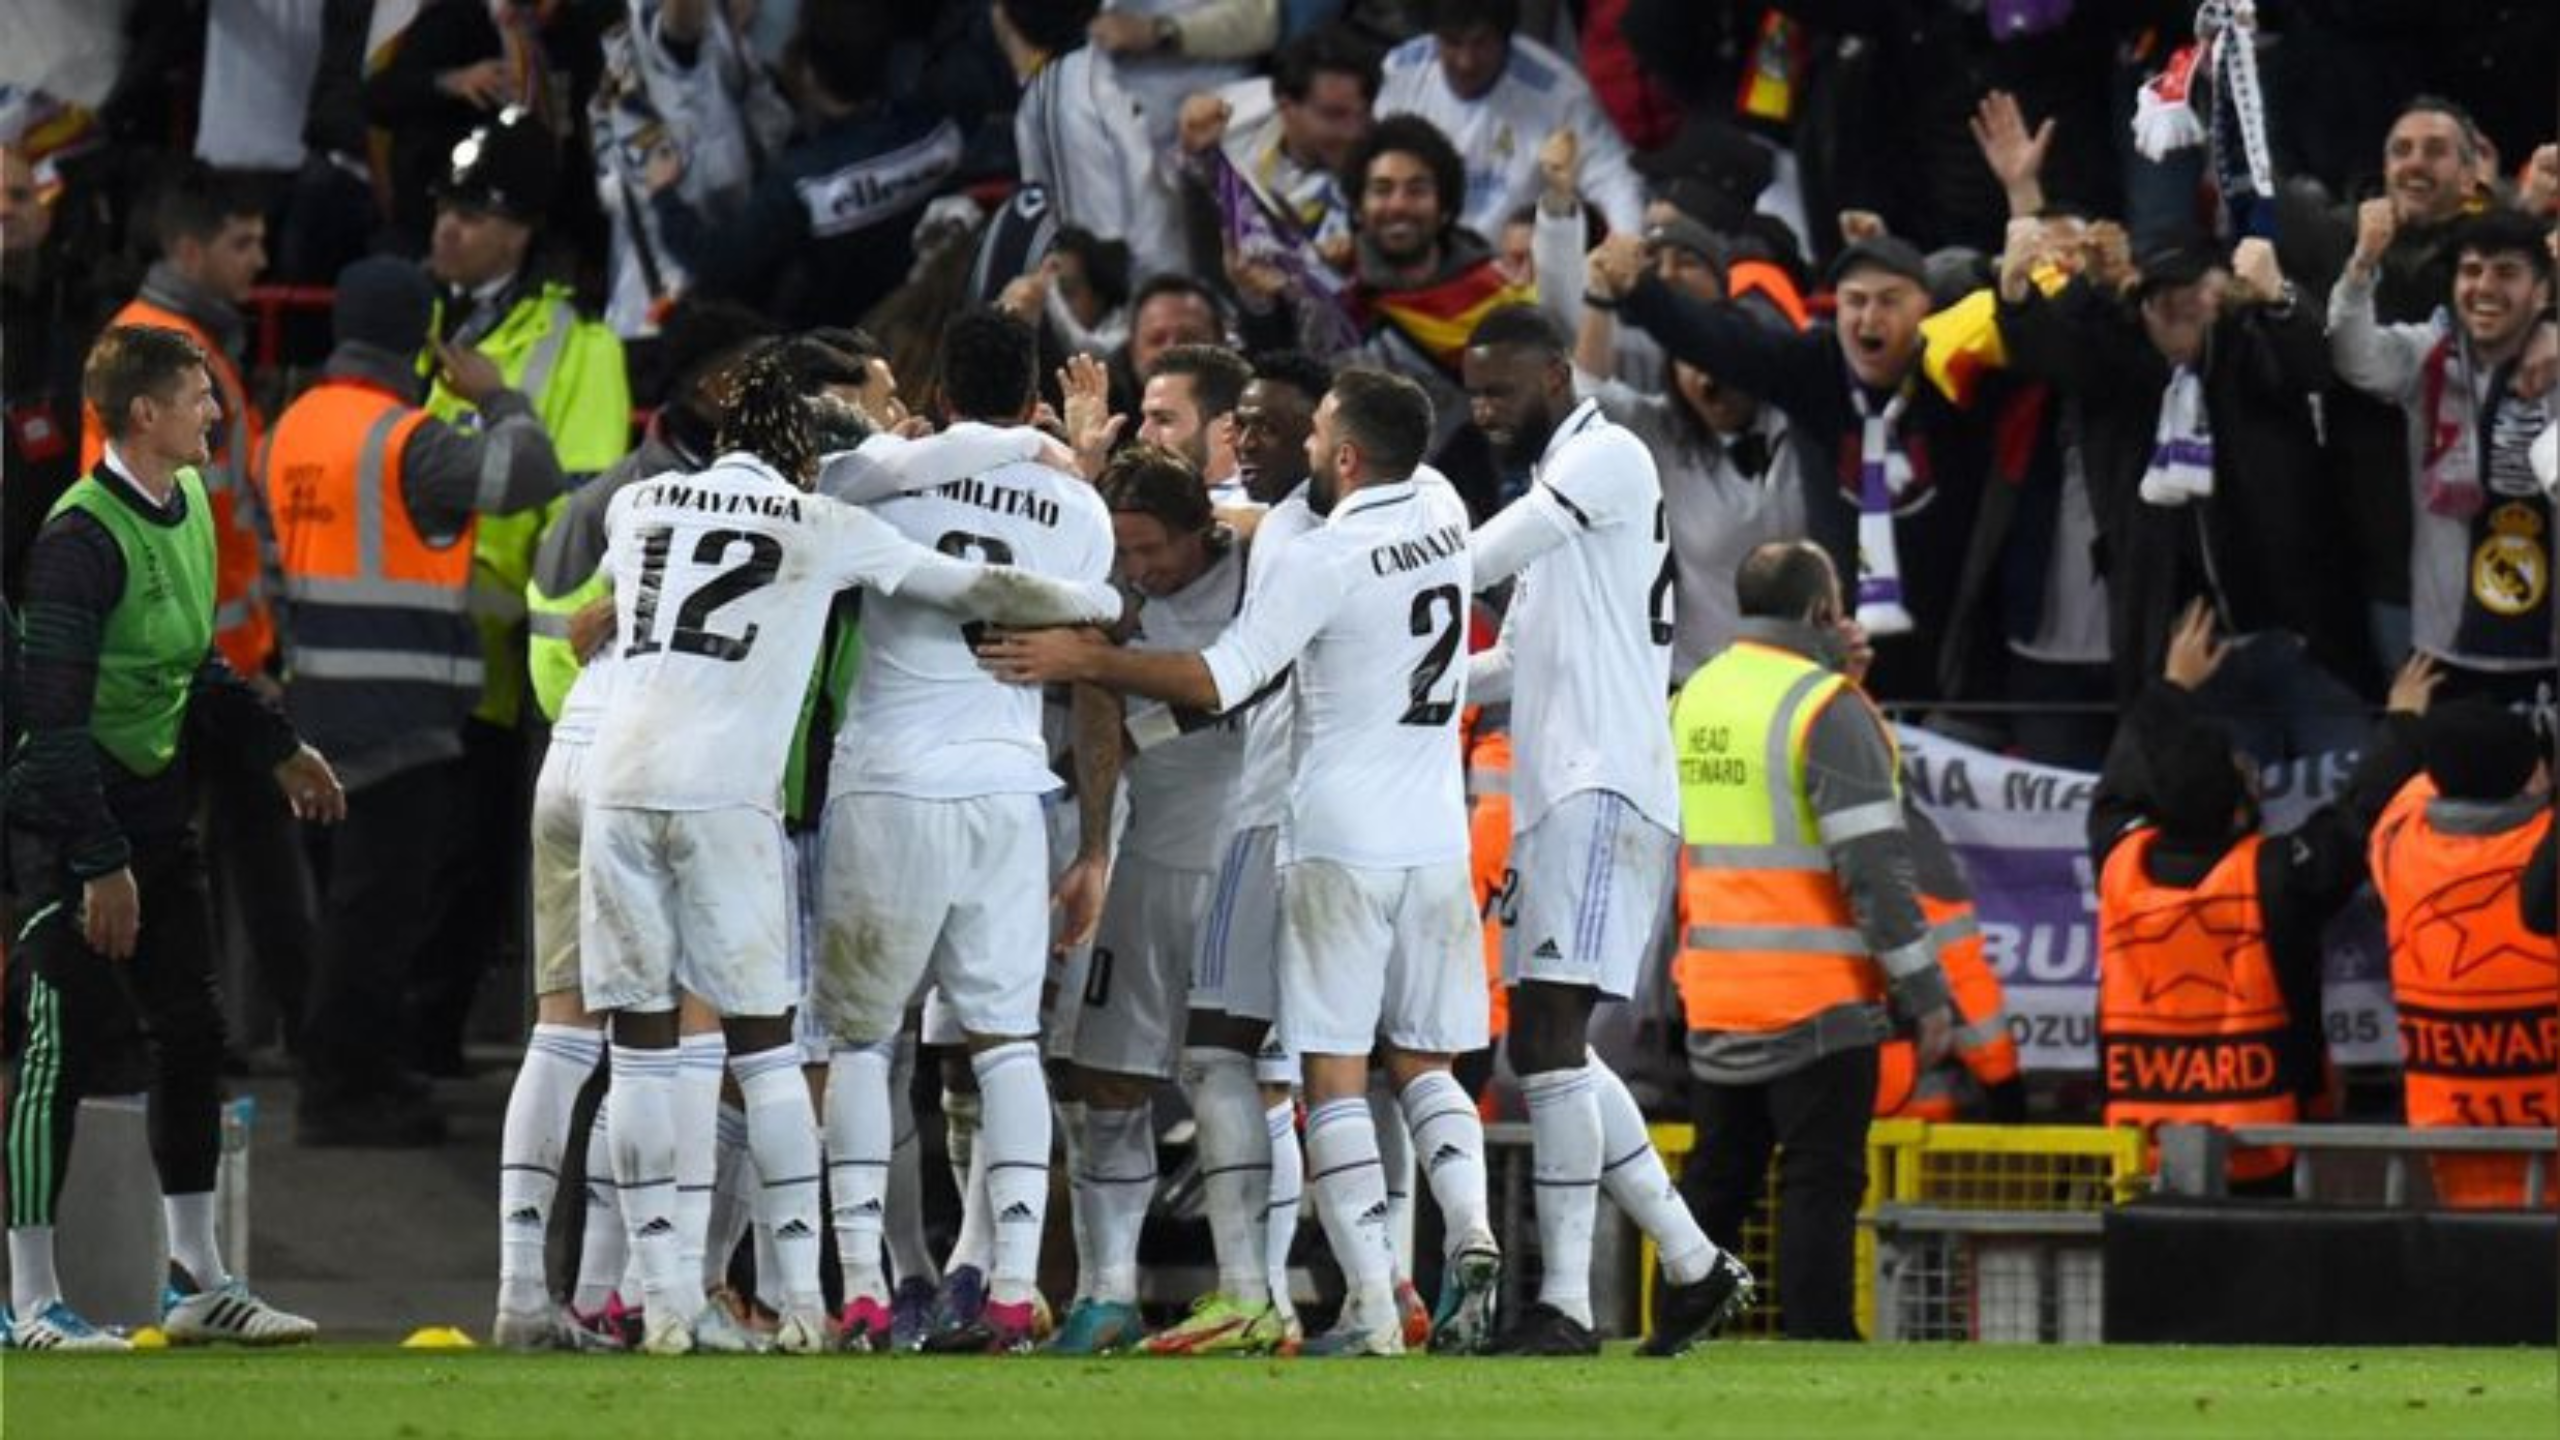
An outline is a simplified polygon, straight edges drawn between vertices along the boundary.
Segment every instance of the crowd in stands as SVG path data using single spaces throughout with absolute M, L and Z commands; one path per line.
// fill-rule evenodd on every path
M 2560 342 L 2551 319 L 2560 8 L 2508 0 L 2469 5 L 2018 0 L 1014 0 L 214 0 L 144 5 L 32 0 L 0 16 L 0 399 L 6 399 L 5 582 L 17 601 L 25 546 L 81 464 L 80 359 L 110 316 L 137 296 L 205 321 L 238 367 L 229 462 L 245 477 L 259 434 L 328 355 L 327 301 L 347 266 L 401 256 L 436 282 L 438 340 L 500 349 L 532 294 L 556 343 L 526 391 L 572 488 L 681 413 L 667 356 L 691 324 L 859 328 L 905 410 L 931 418 L 937 338 L 959 312 L 993 304 L 1039 326 L 1047 360 L 1099 356 L 1130 429 L 1237 424 L 1236 391 L 1195 360 L 1188 415 L 1160 415 L 1147 380 L 1187 346 L 1390 366 L 1435 400 L 1434 459 L 1483 519 L 1525 483 L 1472 421 L 1457 356 L 1483 313 L 1533 299 L 1577 337 L 1578 384 L 1655 450 L 1676 564 L 1676 676 L 1730 637 L 1732 569 L 1760 541 L 1810 534 L 1855 578 L 1877 698 L 2033 760 L 2098 770 L 2120 711 L 2162 667 L 2182 612 L 2203 597 L 2233 648 L 2198 698 L 2268 762 L 2354 747 L 2413 644 L 2445 669 L 2442 694 L 2547 701 L 2555 668 L 2554 505 L 2527 452 L 2551 427 Z M 413 1064 L 450 1066 L 481 966 L 508 947 L 540 713 L 525 701 L 521 591 L 543 522 L 523 516 L 489 621 L 516 628 L 469 735 L 478 834 L 409 979 Z M 367 945 L 365 933 L 261 943 L 262 975 L 285 1016 L 302 1014 L 311 954 Z M 230 654 L 254 676 L 290 673 L 291 635 Z M 1234 435 L 1250 489 L 1255 432 Z

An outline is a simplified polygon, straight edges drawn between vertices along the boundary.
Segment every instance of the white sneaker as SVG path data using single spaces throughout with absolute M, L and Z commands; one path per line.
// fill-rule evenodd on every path
M 512 1309 L 502 1306 L 497 1310 L 491 1331 L 491 1343 L 497 1348 L 522 1352 L 572 1348 L 556 1309 L 547 1303 L 533 1309 Z
M 831 1329 L 822 1310 L 816 1307 L 796 1307 L 785 1310 L 771 1343 L 774 1350 L 784 1354 L 807 1355 L 827 1353 L 832 1347 Z
M 278 1309 L 251 1292 L 245 1284 L 235 1280 L 213 1289 L 182 1295 L 173 1290 L 164 1292 L 163 1330 L 172 1345 L 193 1345 L 226 1341 L 253 1346 L 276 1346 L 309 1343 L 318 1333 L 314 1321 Z
M 676 1312 L 672 1304 L 651 1305 L 645 1312 L 643 1336 L 639 1347 L 643 1353 L 661 1356 L 678 1356 L 691 1353 L 696 1346 L 694 1327 Z
M 695 1319 L 692 1329 L 692 1349 L 698 1353 L 721 1354 L 760 1354 L 768 1348 L 763 1337 L 741 1325 L 726 1305 L 715 1299 L 707 1301 Z
M 32 1351 L 60 1351 L 68 1353 L 115 1353 L 128 1351 L 133 1347 L 123 1337 L 92 1325 L 57 1298 L 32 1316 L 18 1318 L 13 1328 L 12 1341 L 15 1348 Z

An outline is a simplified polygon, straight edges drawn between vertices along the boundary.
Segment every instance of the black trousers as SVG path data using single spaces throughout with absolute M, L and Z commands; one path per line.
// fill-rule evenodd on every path
M 288 1048 L 297 1042 L 309 986 L 316 935 L 316 901 L 298 823 L 268 771 L 236 752 L 208 745 L 192 759 L 203 795 L 207 858 L 213 875 L 217 940 L 226 934 L 219 917 L 236 913 L 250 952 L 245 970 L 276 1019 Z
M 411 768 L 350 793 L 346 818 L 328 838 L 320 930 L 319 960 L 302 1040 L 304 1104 L 344 1103 L 388 1096 L 403 1088 L 408 1078 L 406 994 L 445 902 L 438 884 L 466 778 L 460 760 Z
M 136 842 L 131 864 L 142 918 L 133 956 L 112 961 L 87 947 L 80 922 L 83 884 L 63 869 L 52 846 L 13 835 L 10 850 L 21 913 L 11 918 L 19 940 L 12 953 L 14 1083 L 10 1090 L 6 1136 L 10 1226 L 53 1225 L 72 1147 L 79 1101 L 86 1095 L 149 1090 L 149 1141 L 164 1194 L 195 1194 L 214 1189 L 219 1161 L 220 1068 L 224 1026 L 215 977 L 211 919 L 203 859 L 191 836 Z
M 539 758 L 524 727 L 503 728 L 474 719 L 465 728 L 459 803 L 448 824 L 457 842 L 448 848 L 437 890 L 447 900 L 409 982 L 411 1060 L 432 1073 L 458 1072 L 464 1035 L 484 976 L 526 953 L 526 910 L 532 782 Z
M 1740 1252 L 1743 1228 L 1760 1204 L 1773 1149 L 1780 1160 L 1777 1274 L 1782 1333 L 1793 1339 L 1859 1340 L 1854 1313 L 1856 1216 L 1866 1183 L 1865 1145 L 1877 1086 L 1876 1049 L 1868 1046 L 1823 1057 L 1807 1067 L 1761 1084 L 1733 1085 L 1692 1080 L 1696 1140 L 1681 1178 L 1682 1193 L 1717 1246 Z

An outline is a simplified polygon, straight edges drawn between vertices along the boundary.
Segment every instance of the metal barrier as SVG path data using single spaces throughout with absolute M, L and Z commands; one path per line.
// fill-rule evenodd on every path
M 2336 1125 L 2249 1126 L 2227 1130 L 2201 1125 L 2162 1126 L 2158 1135 L 2160 1157 L 2158 1188 L 2162 1193 L 2210 1199 L 2228 1194 L 2228 1157 L 2238 1147 L 2287 1147 L 2293 1152 L 2291 1177 L 2295 1199 L 2336 1198 L 2322 1195 L 2322 1181 L 2334 1171 L 2322 1159 L 2359 1154 L 2380 1156 L 2383 1175 L 2380 1203 L 2394 1209 L 2412 1205 L 2411 1159 L 2432 1157 L 2498 1155 L 2524 1157 L 2526 1208 L 2543 1208 L 2553 1203 L 2551 1172 L 2555 1152 L 2560 1152 L 2560 1130 L 2542 1129 Z

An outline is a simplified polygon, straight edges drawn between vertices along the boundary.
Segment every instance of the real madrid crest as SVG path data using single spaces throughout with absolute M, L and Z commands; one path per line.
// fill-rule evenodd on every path
M 2546 521 L 2532 504 L 2512 502 L 2499 505 L 2488 518 L 2489 535 L 2476 547 L 2472 558 L 2470 582 L 2475 599 L 2493 613 L 2511 618 L 2532 612 L 2543 603 L 2550 581 Z

